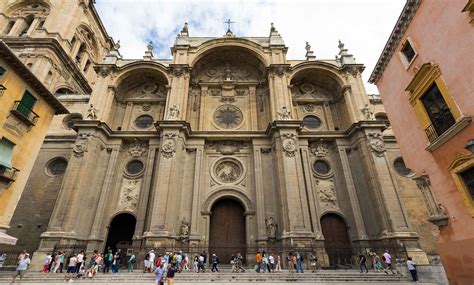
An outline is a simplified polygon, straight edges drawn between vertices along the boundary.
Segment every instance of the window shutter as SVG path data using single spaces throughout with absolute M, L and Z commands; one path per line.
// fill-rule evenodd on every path
M 28 117 L 31 111 L 37 100 L 28 90 L 25 90 L 25 92 L 21 100 L 20 104 L 17 109 L 18 111 L 26 117 Z
M 0 165 L 2 165 L 8 168 L 10 168 L 12 167 L 11 162 L 12 157 L 13 149 L 15 145 L 9 141 L 4 139 L 0 139 Z

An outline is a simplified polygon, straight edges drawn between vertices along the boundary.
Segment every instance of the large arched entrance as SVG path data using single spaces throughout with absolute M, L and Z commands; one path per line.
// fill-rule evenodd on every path
M 245 259 L 246 253 L 246 242 L 245 209 L 240 203 L 232 199 L 223 199 L 216 202 L 211 209 L 210 226 L 209 252 L 212 256 L 213 252 L 218 256 L 221 263 L 226 264 L 230 262 L 231 255 L 235 253 L 240 252 Z
M 136 218 L 131 214 L 127 213 L 123 213 L 118 215 L 113 218 L 110 224 L 105 250 L 112 249 L 113 253 L 119 248 L 124 249 L 131 246 L 136 224 Z
M 347 230 L 347 226 L 345 222 L 339 215 L 333 214 L 325 214 L 321 219 L 321 226 L 325 241 L 325 249 L 327 254 L 329 258 L 329 262 L 331 266 L 351 264 L 351 245 Z

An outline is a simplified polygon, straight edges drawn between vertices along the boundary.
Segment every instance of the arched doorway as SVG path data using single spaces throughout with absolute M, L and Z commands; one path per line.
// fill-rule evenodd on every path
M 232 199 L 223 199 L 216 202 L 211 209 L 210 226 L 209 253 L 211 256 L 214 252 L 218 256 L 221 263 L 227 265 L 230 261 L 231 255 L 235 253 L 240 252 L 245 259 L 246 253 L 246 236 L 245 215 L 244 217 L 245 210 L 240 203 Z
M 321 224 L 322 230 L 325 240 L 325 249 L 327 254 L 329 258 L 329 262 L 331 266 L 351 264 L 351 245 L 347 230 L 347 226 L 345 222 L 339 215 L 333 214 L 325 214 L 321 219 Z
M 118 248 L 124 249 L 131 245 L 136 224 L 136 218 L 132 214 L 126 213 L 121 213 L 113 218 L 110 224 L 105 250 L 112 249 L 113 252 L 116 252 Z

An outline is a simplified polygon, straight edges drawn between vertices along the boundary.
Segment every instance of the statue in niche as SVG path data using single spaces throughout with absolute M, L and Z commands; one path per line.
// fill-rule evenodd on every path
M 90 106 L 88 110 L 87 111 L 87 116 L 86 116 L 88 119 L 95 120 L 97 119 L 97 112 L 98 110 L 92 105 L 94 104 L 90 104 Z
M 367 120 L 369 120 L 373 119 L 373 113 L 370 108 L 369 105 L 370 104 L 365 104 L 364 108 L 361 109 L 362 112 Z
M 232 71 L 229 64 L 226 64 L 224 72 L 224 80 L 227 81 L 233 81 L 234 78 L 232 74 Z
M 183 218 L 181 222 L 180 236 L 182 237 L 186 237 L 189 236 L 190 226 L 189 222 L 185 219 L 187 218 Z
M 276 237 L 276 235 L 277 225 L 274 220 L 273 217 L 270 216 L 265 218 L 265 223 L 266 227 L 267 235 L 269 239 L 275 239 Z

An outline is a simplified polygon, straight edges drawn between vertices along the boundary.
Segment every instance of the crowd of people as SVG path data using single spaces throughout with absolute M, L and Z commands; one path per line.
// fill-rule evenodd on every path
M 132 252 L 126 256 L 127 271 L 131 272 L 138 267 L 145 273 L 155 273 L 156 284 L 163 284 L 164 280 L 173 285 L 175 274 L 183 271 L 206 272 L 206 266 L 208 261 L 212 272 L 219 272 L 219 257 L 214 253 L 209 256 L 206 250 L 193 256 L 191 265 L 188 255 L 182 251 L 170 252 L 158 254 L 152 249 L 146 253 L 141 266 L 136 266 L 137 258 Z M 65 278 L 69 280 L 82 277 L 93 278 L 99 272 L 106 274 L 110 272 L 116 273 L 120 270 L 124 256 L 119 248 L 114 254 L 110 248 L 104 253 L 93 252 L 89 259 L 83 251 L 68 257 L 62 250 L 54 253 L 47 253 L 44 259 L 42 271 L 44 274 L 55 273 L 62 273 L 65 263 L 67 267 Z M 254 270 L 258 273 L 273 273 L 282 271 L 282 259 L 280 255 L 272 252 L 268 253 L 264 250 L 257 250 L 255 257 L 255 265 Z M 372 268 L 377 272 L 396 274 L 392 266 L 392 257 L 387 249 L 381 257 L 375 253 L 369 253 Z M 286 257 L 287 270 L 292 273 L 303 273 L 304 254 L 290 251 Z M 12 283 L 19 275 L 22 280 L 31 261 L 28 253 L 24 251 L 17 256 L 17 265 Z M 230 264 L 234 273 L 245 272 L 243 265 L 244 258 L 239 252 L 232 255 Z M 416 263 L 408 256 L 407 266 L 414 282 L 418 281 Z M 362 252 L 359 256 L 360 273 L 368 273 L 367 258 Z M 308 255 L 312 271 L 316 272 L 318 268 L 318 259 L 310 252 Z M 7 257 L 3 253 L 0 257 L 1 265 Z

